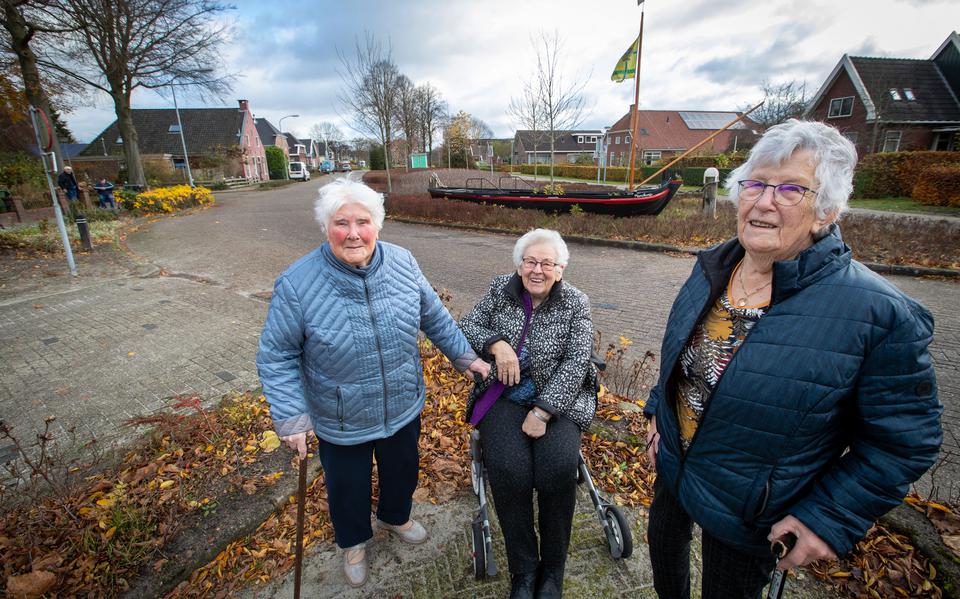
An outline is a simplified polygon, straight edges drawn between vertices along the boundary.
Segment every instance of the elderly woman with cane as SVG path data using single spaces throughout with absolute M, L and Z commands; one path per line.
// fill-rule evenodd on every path
M 480 430 L 483 457 L 507 551 L 512 599 L 561 598 L 565 564 L 575 504 L 581 431 L 591 422 L 596 408 L 597 374 L 590 360 L 594 338 L 588 297 L 562 279 L 570 254 L 558 232 L 538 228 L 520 237 L 512 251 L 516 273 L 496 277 L 484 297 L 459 323 L 475 352 L 496 361 L 490 377 L 476 386 L 468 408 L 468 420 Z M 534 528 L 534 490 L 538 507 L 539 543 Z
M 342 179 L 322 188 L 314 211 L 328 241 L 290 266 L 276 281 L 256 361 L 277 434 L 305 458 L 308 432 L 315 432 L 328 493 L 329 507 L 337 545 L 344 550 L 344 571 L 350 585 L 361 586 L 369 576 L 365 543 L 372 537 L 371 482 L 373 459 L 378 466 L 379 496 L 375 523 L 409 543 L 424 543 L 428 534 L 423 526 L 410 518 L 413 494 L 418 481 L 418 441 L 425 389 L 418 345 L 420 329 L 459 370 L 487 376 L 490 365 L 478 358 L 408 251 L 377 239 L 384 220 L 383 196 L 361 183 Z
M 833 128 L 821 123 L 792 120 L 766 130 L 743 165 L 730 174 L 725 185 L 737 206 L 737 237 L 699 254 L 695 268 L 675 299 L 664 335 L 660 376 L 644 409 L 650 420 L 647 455 L 657 472 L 648 530 L 655 589 L 661 598 L 690 597 L 689 558 L 692 523 L 701 525 L 703 540 L 702 597 L 707 598 L 758 598 L 776 566 L 778 571 L 847 553 L 878 517 L 901 501 L 908 487 L 936 460 L 941 439 L 940 404 L 928 347 L 933 335 L 933 320 L 927 309 L 853 259 L 836 223 L 850 196 L 856 156 L 853 144 Z M 771 542 L 796 542 L 778 562 L 771 554 Z

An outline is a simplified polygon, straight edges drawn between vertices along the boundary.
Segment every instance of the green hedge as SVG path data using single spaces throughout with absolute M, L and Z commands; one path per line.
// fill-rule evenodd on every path
M 583 166 L 562 164 L 554 166 L 554 175 L 557 177 L 587 179 L 595 181 L 597 177 L 597 168 L 593 166 Z M 679 172 L 686 185 L 701 185 L 703 181 L 703 175 L 707 167 L 688 167 L 680 168 L 672 167 L 666 172 L 671 173 Z M 606 181 L 611 182 L 625 182 L 629 175 L 629 169 L 625 167 L 606 167 Z M 636 183 L 659 171 L 661 166 L 644 166 L 637 169 L 634 177 Z M 525 175 L 534 175 L 534 165 L 523 164 L 513 166 L 514 172 L 519 172 Z M 537 165 L 537 177 L 549 177 L 549 165 Z M 725 180 L 732 168 L 719 169 L 721 182 Z

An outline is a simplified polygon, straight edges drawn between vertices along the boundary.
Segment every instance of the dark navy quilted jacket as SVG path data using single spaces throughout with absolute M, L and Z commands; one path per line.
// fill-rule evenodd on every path
M 940 413 L 934 371 L 927 348 L 933 336 L 933 321 L 929 311 L 853 259 L 834 224 L 829 234 L 793 260 L 775 263 L 771 306 L 749 334 L 719 380 L 686 456 L 682 454 L 675 410 L 674 378 L 678 356 L 699 320 L 723 290 L 731 272 L 744 253 L 736 238 L 699 254 L 696 266 L 674 301 L 663 342 L 660 378 L 645 408 L 647 415 L 656 414 L 661 438 L 657 464 L 658 477 L 672 489 L 691 518 L 724 543 L 758 555 L 769 552 L 766 536 L 772 524 L 792 513 L 841 556 L 850 550 L 877 518 L 899 503 L 910 485 L 936 460 L 941 440 Z
M 257 355 L 258 370 L 278 435 L 285 436 L 314 429 L 319 437 L 334 444 L 351 445 L 390 436 L 420 414 L 426 397 L 417 340 L 420 329 L 462 372 L 477 356 L 407 250 L 379 240 L 370 265 L 362 270 L 351 267 L 335 259 L 327 243 L 297 261 L 277 279 Z

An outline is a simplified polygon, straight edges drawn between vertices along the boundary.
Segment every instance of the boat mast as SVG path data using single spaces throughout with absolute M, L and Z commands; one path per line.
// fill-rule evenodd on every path
M 635 161 L 637 142 L 639 92 L 640 86 L 640 72 L 642 41 L 645 13 L 643 4 L 644 0 L 640 0 L 641 14 L 640 28 L 637 43 L 636 53 L 637 53 L 634 77 L 635 79 L 635 96 L 631 118 L 631 135 L 629 173 L 629 178 L 627 191 L 632 191 L 633 187 L 635 171 Z

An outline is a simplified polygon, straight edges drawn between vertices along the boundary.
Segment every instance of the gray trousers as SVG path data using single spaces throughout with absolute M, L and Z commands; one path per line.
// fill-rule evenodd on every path
M 577 425 L 565 417 L 555 415 L 547 425 L 546 434 L 537 440 L 529 437 L 520 429 L 529 409 L 502 398 L 497 401 L 479 424 L 484 462 L 488 475 L 494 503 L 506 546 L 509 570 L 512 575 L 535 573 L 541 563 L 548 568 L 563 570 L 567 554 L 576 499 L 578 454 L 581 431 Z M 540 534 L 539 549 L 534 525 L 533 490 L 537 491 L 538 521 Z

